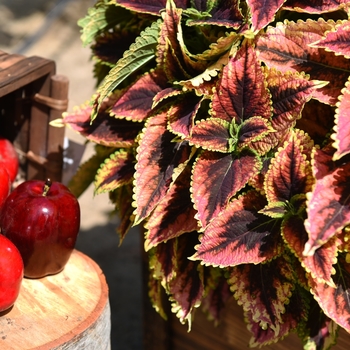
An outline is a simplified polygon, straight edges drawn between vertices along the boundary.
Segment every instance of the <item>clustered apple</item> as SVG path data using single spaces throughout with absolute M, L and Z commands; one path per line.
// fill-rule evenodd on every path
M 7 310 L 14 304 L 19 294 L 20 288 L 22 282 L 24 270 L 23 261 L 20 253 L 15 245 L 8 239 L 4 236 L 0 234 L 0 312 Z
M 6 237 L 0 234 L 0 312 L 8 310 L 15 302 L 19 294 L 24 272 L 23 260 L 19 251 L 15 245 Z M 16 177 L 18 172 L 19 164 L 17 153 L 12 143 L 8 139 L 0 137 L 0 213 L 6 199 L 10 193 L 12 184 Z
M 11 192 L 4 203 L 0 216 L 1 233 L 14 243 L 21 253 L 24 263 L 24 277 L 39 278 L 60 272 L 66 264 L 74 248 L 80 227 L 80 209 L 79 202 L 66 186 L 58 182 L 35 180 L 29 180 L 22 183 Z
M 7 310 L 14 304 L 18 296 L 23 277 L 32 278 L 39 278 L 58 273 L 65 267 L 75 246 L 80 226 L 80 207 L 77 199 L 66 186 L 58 182 L 35 180 L 29 180 L 22 183 L 12 190 L 13 183 L 17 176 L 19 165 L 17 153 L 12 143 L 8 140 L 0 137 L 0 226 L 1 230 L 0 237 L 0 312 Z
M 18 172 L 19 166 L 19 162 L 17 153 L 12 143 L 8 139 L 0 137 L 0 167 L 5 169 L 7 171 L 10 178 L 11 183 L 13 183 L 16 178 Z

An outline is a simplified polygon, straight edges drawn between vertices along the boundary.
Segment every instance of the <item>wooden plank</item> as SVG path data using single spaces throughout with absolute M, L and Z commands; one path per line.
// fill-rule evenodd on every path
M 108 297 L 108 289 L 105 278 L 101 270 L 95 262 L 81 252 L 75 250 L 63 271 L 58 274 L 39 279 L 24 279 L 21 288 L 19 296 L 13 308 L 8 312 L 0 317 L 0 350 L 13 350 L 34 349 L 38 350 L 51 349 L 79 350 L 88 349 L 110 350 L 110 313 Z
M 30 127 L 29 151 L 38 157 L 46 158 L 47 154 L 48 134 L 50 108 L 34 100 L 33 101 L 31 110 Z M 32 83 L 34 92 L 44 96 L 50 96 L 51 82 L 51 78 L 55 73 L 55 66 L 51 66 L 52 70 L 46 75 L 36 80 Z M 28 161 L 27 174 L 27 179 L 40 179 L 44 180 L 46 176 L 45 168 L 40 164 L 33 161 Z
M 62 181 L 63 159 L 63 146 L 65 132 L 65 128 L 59 128 L 48 125 L 48 131 L 47 158 L 49 166 L 46 170 L 46 177 L 50 178 L 54 181 Z M 50 109 L 49 118 L 49 122 L 62 117 L 62 113 L 66 111 L 68 102 L 69 79 L 62 75 L 53 75 L 51 78 L 51 82 L 50 97 L 57 101 L 67 101 L 66 105 L 59 106 Z
M 55 62 L 50 60 L 45 59 L 40 57 L 33 56 L 16 62 L 7 68 L 0 71 L 0 97 L 4 96 L 16 90 L 21 88 L 26 85 L 31 83 L 40 78 L 50 73 L 55 70 Z

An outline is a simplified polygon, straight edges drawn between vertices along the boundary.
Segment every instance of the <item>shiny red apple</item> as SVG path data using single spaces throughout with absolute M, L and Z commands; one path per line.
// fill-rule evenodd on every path
M 11 183 L 15 180 L 18 172 L 19 166 L 19 161 L 17 153 L 13 145 L 8 139 L 0 137 L 0 167 L 4 167 L 7 171 L 10 177 Z
M 6 169 L 5 168 L 0 166 L 0 213 L 4 202 L 8 196 L 10 192 L 11 188 L 11 183 L 9 175 Z
M 16 245 L 22 256 L 24 263 L 24 277 L 39 278 L 60 272 L 66 264 L 75 246 L 76 241 L 80 226 L 80 209 L 79 202 L 66 186 L 58 182 L 35 180 L 30 180 L 22 183 L 11 192 L 4 204 L 0 216 L 1 233 L 8 238 Z
M 1 234 L 0 235 L 0 312 L 7 310 L 15 303 L 19 294 L 22 281 L 24 268 L 23 265 L 23 261 L 20 253 L 16 247 L 11 241 Z

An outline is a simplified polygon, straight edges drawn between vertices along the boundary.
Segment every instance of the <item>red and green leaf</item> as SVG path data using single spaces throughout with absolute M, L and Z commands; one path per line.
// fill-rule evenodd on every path
M 256 325 L 251 329 L 255 334 L 260 332 L 257 327 L 258 324 L 263 331 L 265 340 L 260 339 L 259 343 L 265 343 L 267 339 L 273 337 L 277 340 L 281 334 L 285 335 L 296 326 L 296 322 L 285 322 L 289 315 L 284 316 L 286 310 L 285 306 L 289 301 L 292 295 L 294 284 L 293 269 L 291 264 L 283 257 L 279 257 L 265 264 L 244 264 L 234 268 L 229 281 L 232 290 L 239 304 L 243 305 L 243 310 L 249 315 L 250 321 Z M 287 326 L 287 329 L 282 329 Z
M 214 218 L 207 227 L 200 239 L 200 243 L 196 248 L 196 252 L 191 259 L 201 260 L 203 264 L 224 267 L 237 265 L 246 263 L 257 264 L 272 259 L 280 253 L 280 226 L 276 221 L 258 213 L 258 210 L 263 208 L 266 202 L 264 197 L 255 192 L 249 192 L 243 195 L 229 203 L 226 209 L 222 211 L 221 215 Z
M 152 110 L 153 98 L 161 91 L 167 87 L 167 82 L 165 74 L 161 69 L 158 69 L 147 73 L 140 78 L 132 85 L 128 89 L 116 102 L 111 109 L 111 114 L 116 118 L 120 119 L 125 118 L 125 119 L 137 122 L 144 121 L 150 114 Z
M 277 12 L 286 0 L 266 0 L 262 1 L 256 0 L 247 0 L 248 6 L 250 7 L 251 15 L 252 27 L 252 31 L 259 31 L 273 21 Z
M 191 93 L 188 93 L 179 98 L 169 109 L 168 114 L 168 119 L 169 123 L 168 126 L 170 130 L 176 135 L 181 136 L 185 138 L 191 134 L 194 122 L 194 120 L 203 100 L 203 99 Z
M 224 154 L 205 151 L 199 156 L 193 168 L 191 189 L 192 193 L 192 199 L 198 212 L 196 217 L 200 222 L 203 228 L 207 226 L 211 219 L 218 215 L 226 206 L 231 198 L 248 183 L 248 181 L 256 175 L 261 167 L 261 163 L 258 157 L 251 151 L 247 149 L 238 154 Z
M 269 27 L 266 32 L 258 37 L 256 43 L 259 54 L 259 58 L 270 68 L 274 68 L 284 72 L 291 71 L 303 72 L 310 75 L 311 79 L 315 79 L 328 82 L 326 86 L 314 92 L 313 97 L 327 104 L 334 105 L 350 73 L 350 62 L 345 58 L 319 48 L 315 48 L 310 45 L 323 38 L 324 34 L 333 29 L 334 25 L 332 21 L 327 22 L 320 18 L 318 21 L 309 20 L 305 21 L 277 23 L 276 27 Z
M 338 262 L 334 265 L 335 271 L 333 278 L 335 285 L 335 287 L 323 283 L 319 283 L 313 279 L 309 277 L 309 282 L 312 293 L 325 314 L 348 332 L 350 332 L 350 302 L 349 298 L 350 288 L 350 267 L 345 258 L 344 254 L 340 254 L 338 257 Z
M 189 184 L 190 172 L 190 167 L 186 167 L 184 170 L 170 187 L 168 191 L 158 204 L 147 220 L 146 228 L 148 229 L 145 239 L 145 249 L 147 250 L 163 242 L 179 236 L 184 233 L 194 231 L 198 229 L 198 224 L 195 218 L 196 211 L 194 209 L 191 201 Z
M 265 177 L 265 191 L 267 199 L 269 203 L 280 202 L 286 202 L 290 203 L 293 196 L 310 191 L 313 183 L 312 170 L 310 165 L 302 151 L 302 148 L 296 134 L 292 133 L 288 140 L 285 143 L 283 147 L 279 149 L 271 163 L 268 171 Z
M 327 317 L 314 299 L 312 299 L 310 303 L 309 309 L 309 313 L 307 316 L 307 322 L 303 323 L 304 324 L 298 326 L 298 334 L 304 342 L 304 349 L 331 349 L 331 346 L 335 345 L 338 337 L 338 333 L 339 327 L 334 321 Z
M 334 52 L 337 55 L 342 55 L 347 58 L 350 58 L 350 47 L 349 49 L 350 41 L 350 29 L 348 21 L 344 21 L 339 24 L 339 21 L 333 31 L 327 32 L 324 38 L 311 45 L 314 47 L 323 48 L 326 50 Z
M 347 82 L 345 87 L 342 91 L 342 93 L 339 97 L 339 102 L 337 103 L 337 107 L 335 119 L 335 123 L 334 130 L 335 132 L 332 136 L 333 140 L 335 141 L 333 145 L 336 150 L 333 156 L 333 160 L 337 160 L 345 155 L 350 153 L 350 78 Z
M 254 116 L 259 116 L 263 118 L 269 119 L 272 115 L 270 95 L 266 87 L 265 77 L 255 51 L 250 42 L 245 40 L 240 49 L 235 56 L 230 59 L 228 63 L 224 68 L 220 79 L 218 83 L 213 97 L 212 106 L 212 115 L 217 118 L 220 118 L 229 122 L 235 121 L 238 126 L 245 120 Z
M 311 80 L 310 81 L 308 76 L 303 73 L 287 71 L 283 73 L 273 68 L 271 69 L 266 69 L 267 79 L 267 85 L 271 95 L 273 112 L 273 116 L 271 120 L 272 127 L 277 131 L 276 137 L 278 138 L 284 133 L 295 125 L 295 121 L 300 118 L 306 102 L 308 102 L 313 96 L 316 90 L 326 85 L 322 82 Z
M 135 162 L 135 158 L 133 154 L 129 152 L 123 150 L 119 150 L 114 153 L 102 164 L 100 168 L 97 172 L 95 180 L 95 194 L 99 194 L 105 192 L 109 192 L 114 190 L 119 187 L 131 182 L 133 178 Z
M 314 174 L 316 181 L 312 192 L 308 193 L 307 210 L 308 217 L 305 222 L 306 229 L 309 235 L 309 239 L 305 246 L 304 255 L 312 255 L 316 249 L 324 244 L 342 230 L 345 226 L 350 224 L 350 162 L 344 162 L 336 163 L 331 160 L 335 149 L 327 148 L 320 150 L 316 150 L 314 154 Z
M 176 7 L 176 5 L 173 0 L 169 0 L 166 4 L 166 10 L 163 15 L 163 23 L 161 29 L 157 54 L 157 61 L 165 66 L 164 68 L 170 81 L 177 80 L 188 79 L 191 75 L 195 73 L 195 68 L 197 64 L 202 65 L 202 63 L 193 61 L 189 56 L 186 50 L 184 42 L 180 41 L 182 32 L 181 27 L 182 9 Z
M 282 230 L 282 234 L 284 239 L 293 253 L 295 254 L 307 272 L 311 273 L 312 278 L 319 283 L 326 283 L 332 286 L 334 285 L 332 278 L 332 276 L 334 269 L 332 265 L 336 262 L 337 250 L 337 245 L 335 240 L 333 239 L 329 241 L 321 247 L 316 250 L 312 256 L 304 256 L 303 254 L 304 246 L 308 239 L 308 235 L 305 229 L 304 221 L 300 216 L 292 215 L 283 221 Z
M 160 21 L 154 22 L 143 31 L 140 34 L 130 46 L 129 50 L 125 51 L 122 57 L 108 73 L 101 84 L 99 85 L 97 98 L 91 115 L 91 119 L 94 120 L 98 113 L 101 106 L 105 100 L 109 96 L 115 91 L 117 87 L 131 75 L 134 74 L 148 63 L 155 59 L 160 29 Z
M 318 14 L 330 12 L 339 10 L 342 6 L 342 4 L 345 4 L 349 1 L 345 0 L 334 0 L 330 1 L 320 0 L 315 0 L 306 2 L 302 0 L 287 0 L 283 8 L 290 10 L 307 13 L 314 14 Z
M 192 130 L 191 135 L 188 139 L 189 139 L 190 144 L 194 145 L 198 148 L 202 148 L 207 150 L 211 150 L 225 153 L 232 152 L 237 141 L 230 133 L 230 125 L 231 125 L 228 121 L 217 118 L 208 118 L 208 119 L 199 121 L 193 126 Z
M 291 296 L 288 301 L 288 303 L 284 305 L 286 311 L 281 315 L 282 323 L 275 329 L 271 329 L 269 326 L 267 329 L 263 329 L 258 322 L 254 322 L 252 318 L 252 312 L 248 311 L 244 313 L 248 321 L 248 329 L 254 334 L 249 343 L 250 347 L 262 346 L 276 343 L 278 340 L 282 339 L 299 327 L 303 327 L 307 314 L 309 306 L 303 295 L 306 292 L 300 291 L 300 287 L 296 285 Z
M 191 151 L 187 142 L 173 142 L 174 135 L 167 129 L 167 112 L 166 110 L 161 113 L 152 117 L 148 120 L 142 133 L 140 139 L 139 147 L 137 149 L 137 160 L 134 184 L 135 204 L 135 222 L 138 223 L 148 216 L 158 203 L 165 195 L 174 179 L 174 172 L 178 166 L 188 161 Z
M 211 5 L 211 8 L 207 8 L 208 4 L 205 4 L 205 12 L 209 11 L 209 15 L 205 19 L 201 19 L 189 20 L 188 23 L 190 25 L 209 25 L 224 26 L 228 28 L 232 28 L 237 29 L 242 25 L 243 21 L 243 17 L 241 12 L 239 8 L 239 2 L 235 0 L 218 0 L 214 1 L 208 1 L 207 3 Z M 199 10 L 203 7 L 199 5 L 199 1 L 194 1 L 195 7 Z
M 260 140 L 265 140 L 270 133 L 274 133 L 275 130 L 272 128 L 269 120 L 259 117 L 255 116 L 250 118 L 246 120 L 239 126 L 237 134 L 237 148 L 240 149 L 247 147 L 259 153 L 260 153 L 261 149 L 257 144 Z M 234 136 L 232 132 L 230 133 Z
M 160 16 L 160 11 L 163 10 L 166 6 L 167 1 L 165 0 L 116 0 L 116 4 L 120 6 L 124 7 L 132 11 Z M 174 0 L 176 4 L 177 7 L 186 8 L 187 6 L 187 1 L 185 0 Z
M 204 271 L 204 277 L 205 285 L 207 286 L 205 296 L 202 302 L 201 306 L 203 311 L 207 313 L 209 319 L 214 320 L 214 324 L 218 325 L 221 319 L 221 315 L 225 309 L 226 303 L 232 298 L 232 294 L 230 288 L 224 275 L 224 270 L 217 268 L 210 267 L 206 267 Z
M 160 244 L 151 250 L 149 252 L 149 263 L 151 271 L 153 271 L 153 277 L 158 280 L 160 280 L 162 285 L 168 293 L 169 289 L 169 284 L 171 280 L 173 280 L 176 274 L 177 266 L 177 242 L 174 238 L 174 240 L 170 240 L 162 244 Z
M 117 210 L 120 221 L 118 225 L 116 230 L 119 235 L 120 240 L 118 245 L 121 245 L 126 235 L 132 227 L 133 221 L 133 212 L 134 208 L 132 206 L 132 185 L 133 184 L 129 183 L 125 185 L 120 187 L 113 191 L 109 193 L 109 197 L 112 203 L 116 204 L 116 210 Z
M 199 306 L 204 295 L 203 272 L 204 267 L 198 262 L 188 260 L 188 258 L 193 252 L 193 248 L 194 244 L 189 244 L 189 242 L 194 243 L 197 239 L 197 232 L 192 232 L 194 233 L 184 235 L 177 238 L 177 249 L 176 253 L 177 263 L 176 274 L 173 279 L 169 282 L 169 293 L 171 294 L 170 299 L 172 302 L 172 310 L 178 317 L 181 323 L 188 322 L 190 330 L 192 314 L 195 308 Z
M 92 107 L 89 105 L 82 106 L 77 108 L 71 113 L 64 113 L 62 123 L 68 126 L 86 138 L 87 140 L 92 141 L 98 144 L 110 147 L 130 147 L 135 145 L 135 139 L 142 129 L 142 125 L 125 120 L 119 120 L 109 116 L 107 112 L 101 111 L 98 113 L 93 122 L 91 120 Z

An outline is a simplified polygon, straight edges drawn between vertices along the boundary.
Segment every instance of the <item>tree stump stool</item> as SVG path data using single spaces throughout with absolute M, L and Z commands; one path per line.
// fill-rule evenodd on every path
M 71 350 L 110 350 L 110 311 L 108 295 L 108 289 L 104 275 L 98 265 L 92 260 L 81 252 L 74 250 L 64 270 L 58 274 L 39 279 L 24 279 L 19 296 L 14 306 L 8 311 L 0 314 L 0 350 L 54 350 L 58 349 Z

